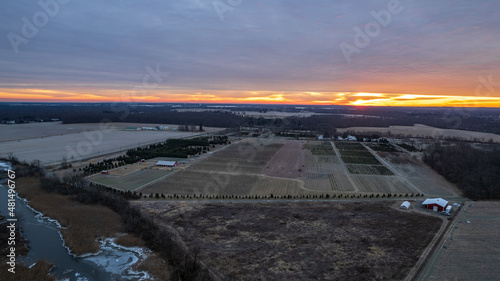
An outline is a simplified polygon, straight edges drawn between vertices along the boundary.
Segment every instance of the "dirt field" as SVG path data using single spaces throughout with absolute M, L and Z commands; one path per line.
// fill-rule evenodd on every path
M 157 222 L 177 234 L 187 247 L 200 249 L 198 258 L 224 280 L 403 280 L 442 224 L 441 219 L 412 212 L 403 212 L 390 208 L 391 203 L 384 202 L 368 203 L 307 202 L 235 203 L 150 202 L 145 201 L 136 203 Z
M 443 244 L 434 255 L 427 267 L 420 275 L 418 280 L 480 280 L 484 281 L 489 280 L 499 280 L 500 274 L 500 219 L 499 215 L 500 211 L 500 202 L 472 202 L 468 201 L 466 211 L 461 213 L 458 219 L 452 227 Z
M 147 124 L 114 123 L 101 128 L 98 124 L 76 124 L 66 125 L 55 123 L 41 123 L 10 125 L 0 125 L 2 132 L 1 137 L 4 141 L 0 143 L 0 157 L 6 157 L 8 152 L 12 152 L 18 159 L 30 162 L 36 159 L 40 160 L 44 164 L 53 164 L 58 163 L 65 157 L 71 162 L 91 158 L 132 148 L 142 145 L 164 141 L 169 138 L 177 138 L 198 135 L 199 133 L 168 131 L 123 131 L 124 126 L 147 126 Z M 214 131 L 220 130 L 220 128 L 205 128 L 206 131 Z
M 439 136 L 448 137 L 456 137 L 473 140 L 473 139 L 477 139 L 481 141 L 486 142 L 491 139 L 495 142 L 500 142 L 500 135 L 495 134 L 460 130 L 445 129 L 441 129 L 429 126 L 421 125 L 422 124 L 417 124 L 413 126 L 391 126 L 387 128 L 379 127 L 359 127 L 339 128 L 336 132 L 343 133 L 347 131 L 368 132 L 381 132 L 386 133 L 390 131 L 392 135 L 396 135 L 400 134 L 408 136 L 411 135 L 414 137 L 441 137 Z

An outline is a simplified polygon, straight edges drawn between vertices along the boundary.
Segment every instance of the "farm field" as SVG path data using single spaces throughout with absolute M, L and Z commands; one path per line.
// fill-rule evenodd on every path
M 310 142 L 306 145 L 304 145 L 304 150 L 305 164 L 303 170 L 304 171 L 302 179 L 304 182 L 304 188 L 309 189 L 307 190 L 336 192 L 341 191 L 354 191 L 354 188 L 345 175 L 344 171 L 332 146 L 331 142 Z M 327 154 L 320 154 L 323 152 Z
M 418 191 L 411 188 L 402 178 L 394 176 L 389 177 L 387 176 L 378 176 L 356 175 L 351 176 L 357 184 L 361 192 L 380 193 L 397 193 L 404 194 L 419 193 Z
M 165 178 L 144 187 L 140 191 L 145 194 L 157 193 L 169 196 L 190 196 L 194 195 L 207 197 L 225 196 L 230 198 L 234 196 L 247 198 L 258 196 L 267 197 L 307 196 L 318 196 L 353 195 L 357 193 L 369 193 L 410 195 L 424 193 L 431 196 L 456 197 L 454 187 L 419 161 L 408 156 L 406 152 L 377 152 L 383 159 L 379 160 L 360 143 L 334 143 L 339 149 L 339 156 L 330 142 L 248 138 L 234 143 L 218 151 L 205 155 L 189 164 L 176 168 L 174 173 Z M 372 159 L 379 164 L 373 165 L 344 163 L 338 158 L 346 151 L 352 155 L 359 154 L 358 158 Z M 398 170 L 398 175 L 392 172 Z M 319 152 L 326 152 L 325 156 Z M 392 163 L 396 159 L 398 164 Z M 390 169 L 385 165 L 390 165 Z
M 466 212 L 460 214 L 451 231 L 446 237 L 444 244 L 435 254 L 436 259 L 431 259 L 431 263 L 426 265 L 428 268 L 422 272 L 419 280 L 491 280 L 498 280 L 500 275 L 500 269 L 498 265 L 500 264 L 500 218 L 498 215 L 500 212 L 500 202 L 491 202 L 479 201 L 479 202 L 467 202 Z
M 206 196 L 229 195 L 243 196 L 248 195 L 261 178 L 257 175 L 247 174 L 232 174 L 217 172 L 213 172 L 186 170 L 180 170 L 162 180 L 147 186 L 140 191 L 146 194 L 155 193 L 163 193 L 166 195 L 202 195 Z
M 360 143 L 338 142 L 335 144 L 339 151 L 349 173 L 353 175 L 374 175 L 391 176 L 395 174 L 386 167 L 365 147 Z M 385 151 L 391 151 L 396 148 L 389 144 L 370 144 L 370 146 Z M 365 190 L 366 186 L 359 189 Z M 386 190 L 388 189 L 384 188 L 382 189 Z
M 418 124 L 413 125 L 415 126 L 392 126 L 384 128 L 382 127 L 357 127 L 341 128 L 337 129 L 337 132 L 342 133 L 349 131 L 362 132 L 377 132 L 386 133 L 391 132 L 392 135 L 400 135 L 426 137 L 437 137 L 441 136 L 451 138 L 462 138 L 470 140 L 478 139 L 484 142 L 488 142 L 491 138 L 494 142 L 500 142 L 500 135 L 489 133 L 470 131 L 450 129 L 442 129 L 424 125 Z
M 376 151 L 395 152 L 400 152 L 400 149 L 399 149 L 395 146 L 389 143 L 382 143 L 370 142 L 365 144 Z
M 441 197 L 449 197 L 447 196 L 456 197 L 461 195 L 460 191 L 451 183 L 415 158 L 410 157 L 405 153 L 389 153 L 386 152 L 378 154 L 386 160 L 387 160 L 390 165 L 394 169 L 410 183 L 420 190 L 423 193 L 430 196 Z
M 348 169 L 351 174 L 356 174 L 375 175 L 393 175 L 393 173 L 388 169 L 384 166 L 378 165 L 355 165 L 350 164 L 346 165 Z
M 409 272 L 442 224 L 442 219 L 413 212 L 404 212 L 391 208 L 389 202 L 353 203 L 325 202 L 289 202 L 277 201 L 262 203 L 227 203 L 156 201 L 139 201 L 132 203 L 138 206 L 157 223 L 165 227 L 185 243 L 188 248 L 197 247 L 199 259 L 223 280 L 402 280 Z
M 335 153 L 332 147 L 330 142 L 317 142 L 311 141 L 304 145 L 304 148 L 310 150 L 313 155 L 322 155 L 320 156 L 329 155 L 335 155 Z
M 336 142 L 335 145 L 340 152 L 342 160 L 347 164 L 359 164 L 378 165 L 382 165 L 361 143 L 355 142 Z
M 247 139 L 231 145 L 194 163 L 185 169 L 176 171 L 173 175 L 155 183 L 147 186 L 141 191 L 145 193 L 163 193 L 167 195 L 189 195 L 218 196 L 222 195 L 229 196 L 268 196 L 272 194 L 276 196 L 299 195 L 309 193 L 303 189 L 303 182 L 286 178 L 289 174 L 291 179 L 295 175 L 300 175 L 299 171 L 295 169 L 296 162 L 289 161 L 291 152 L 297 151 L 300 156 L 295 155 L 291 157 L 300 161 L 301 143 L 292 141 L 268 141 L 264 144 L 258 139 Z M 266 176 L 266 172 L 279 177 Z
M 249 195 L 265 196 L 269 196 L 273 195 L 273 197 L 280 196 L 289 196 L 303 195 L 309 193 L 301 187 L 302 183 L 297 180 L 276 178 L 264 177 L 259 180 L 257 185 L 249 192 Z
M 35 123 L 35 124 L 1 125 L 4 141 L 0 143 L 0 157 L 7 157 L 7 153 L 12 152 L 19 160 L 30 162 L 34 160 L 40 160 L 45 166 L 60 163 L 64 156 L 68 162 L 79 161 L 121 151 L 143 145 L 159 142 L 171 138 L 178 138 L 199 135 L 199 132 L 155 131 L 124 131 L 123 128 L 127 125 L 134 125 L 127 123 L 110 123 L 101 127 L 97 124 L 77 124 L 63 125 L 59 123 Z M 222 130 L 219 128 L 204 128 L 208 132 Z M 138 127 L 147 126 L 147 124 L 134 124 Z
M 264 174 L 270 176 L 293 178 L 297 178 L 301 176 L 301 170 L 303 169 L 304 161 L 304 154 L 302 150 L 302 146 L 303 142 L 299 141 L 294 141 L 286 140 L 283 145 L 274 155 L 261 171 L 263 175 Z
M 282 143 L 274 142 L 265 145 L 253 142 L 256 140 L 249 139 L 230 146 L 218 152 L 188 168 L 190 170 L 205 171 L 234 172 L 256 174 L 260 173 L 264 166 L 283 145 Z
M 96 183 L 122 190 L 127 191 L 133 191 L 151 182 L 152 182 L 172 173 L 172 171 L 168 170 L 142 169 L 133 172 L 126 175 L 118 175 L 106 174 L 108 175 L 100 174 L 89 178 L 90 181 Z

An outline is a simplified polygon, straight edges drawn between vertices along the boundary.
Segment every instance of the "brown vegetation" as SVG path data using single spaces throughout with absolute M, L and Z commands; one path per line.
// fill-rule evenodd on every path
M 424 270 L 418 280 L 493 280 L 499 280 L 499 271 L 498 266 L 500 263 L 500 244 L 499 235 L 500 223 L 498 214 L 500 213 L 500 202 L 490 201 L 491 202 L 480 201 L 478 202 L 468 202 L 465 211 L 461 211 L 460 215 L 451 227 L 451 230 L 445 238 L 443 245 L 445 247 L 440 247 L 435 254 L 435 258 L 431 258 L 428 265 L 428 270 Z
M 368 203 L 306 202 L 295 203 L 289 202 L 216 204 L 211 203 L 199 204 L 164 202 L 138 202 L 153 218 L 155 222 L 176 232 L 188 247 L 199 247 L 199 259 L 225 280 L 253 280 L 258 279 L 281 280 L 403 280 L 443 222 L 438 218 L 394 210 L 386 202 Z
M 39 260 L 36 264 L 31 267 L 28 267 L 17 262 L 16 266 L 15 275 L 7 271 L 8 267 L 7 263 L 2 259 L 0 259 L 0 264 L 1 280 L 8 281 L 34 281 L 32 280 L 41 281 L 51 281 L 55 280 L 54 276 L 50 275 L 49 272 L 53 265 L 45 260 Z
M 472 199 L 500 199 L 500 190 L 499 186 L 500 178 L 500 145 L 496 144 L 477 146 L 465 143 L 453 143 L 449 145 L 444 145 L 436 144 L 427 148 L 424 155 L 424 161 L 451 182 L 456 184 L 463 191 L 464 195 Z
M 140 238 L 135 235 L 131 234 L 126 234 L 118 236 L 115 241 L 116 244 L 121 245 L 125 247 L 142 247 L 146 246 L 146 243 Z
M 171 276 L 169 270 L 165 270 L 168 266 L 164 260 L 156 254 L 153 254 L 148 256 L 145 260 L 138 264 L 134 266 L 134 269 L 140 271 L 145 271 L 153 275 L 156 280 L 166 281 L 170 280 Z
M 61 232 L 67 245 L 73 253 L 80 255 L 86 253 L 93 253 L 99 251 L 99 245 L 96 239 L 102 237 L 109 237 L 118 232 L 122 232 L 123 228 L 120 221 L 120 216 L 109 208 L 99 205 L 87 205 L 73 200 L 67 195 L 62 195 L 53 193 L 49 193 L 41 188 L 39 178 L 19 178 L 17 181 L 17 188 L 20 196 L 28 200 L 31 207 L 47 216 L 58 220 L 61 225 L 65 227 Z

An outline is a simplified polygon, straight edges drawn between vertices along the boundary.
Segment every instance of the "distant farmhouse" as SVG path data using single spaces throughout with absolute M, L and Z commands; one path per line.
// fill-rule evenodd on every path
M 445 211 L 447 206 L 448 206 L 448 201 L 445 200 L 441 198 L 433 198 L 431 199 L 427 199 L 422 203 L 423 207 L 437 212 Z
M 138 131 L 142 129 L 139 127 L 125 127 L 124 130 L 127 131 Z

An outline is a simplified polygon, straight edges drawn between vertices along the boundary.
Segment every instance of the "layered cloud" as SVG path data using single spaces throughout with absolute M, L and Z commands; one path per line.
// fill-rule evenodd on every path
M 499 95 L 500 69 L 500 39 L 497 35 L 500 28 L 500 1 L 423 1 L 393 0 L 336 1 L 320 0 L 311 3 L 304 1 L 225 1 L 200 0 L 180 1 L 116 1 L 112 3 L 94 0 L 83 1 L 41 0 L 42 6 L 36 1 L 19 0 L 0 2 L 0 100 L 109 101 L 132 99 L 143 101 L 285 103 L 388 105 L 419 103 L 423 106 L 456 104 L 480 106 L 491 106 Z M 342 47 L 344 43 L 353 47 L 348 61 Z M 223 3 L 227 9 L 222 12 L 213 3 Z M 160 80 L 151 71 L 159 70 Z M 382 93 L 362 96 L 358 93 Z M 390 15 L 384 19 L 374 15 Z

